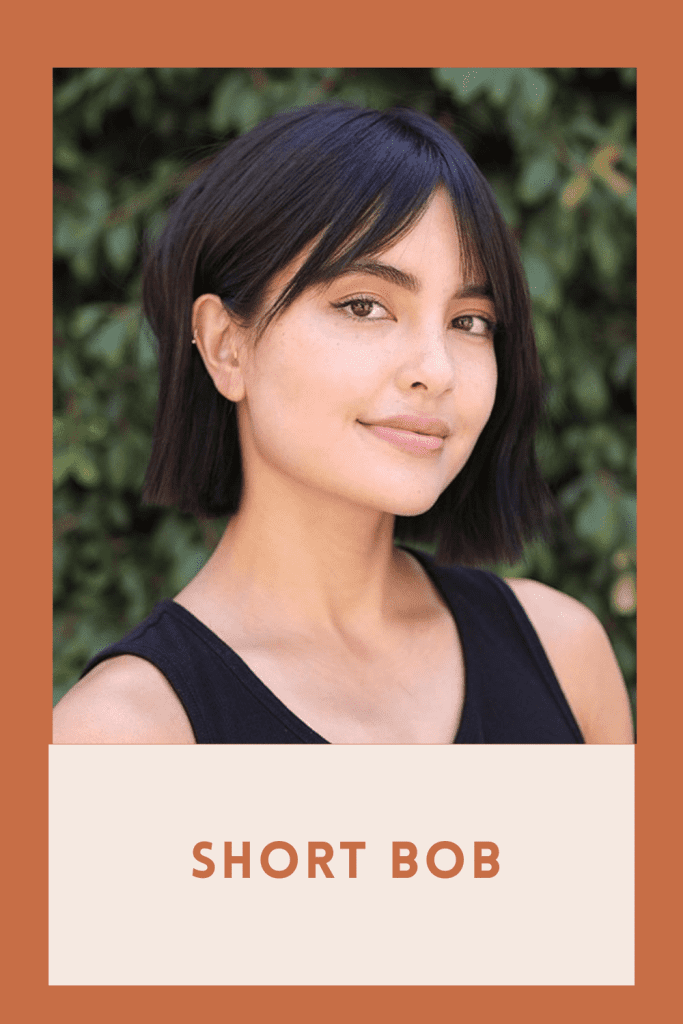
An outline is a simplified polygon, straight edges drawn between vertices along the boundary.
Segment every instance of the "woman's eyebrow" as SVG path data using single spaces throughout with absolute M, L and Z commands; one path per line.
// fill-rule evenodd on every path
M 345 267 L 340 276 L 353 273 L 363 273 L 379 277 L 397 285 L 413 293 L 419 292 L 421 285 L 419 279 L 413 275 L 386 263 L 375 261 L 355 261 Z M 453 298 L 457 299 L 477 297 L 492 299 L 492 288 L 486 283 L 477 283 L 473 282 L 465 285 L 454 294 Z
M 343 274 L 358 273 L 364 273 L 379 277 L 406 289 L 412 292 L 418 292 L 420 288 L 420 282 L 414 275 L 405 272 L 393 266 L 378 261 L 356 261 L 344 267 Z

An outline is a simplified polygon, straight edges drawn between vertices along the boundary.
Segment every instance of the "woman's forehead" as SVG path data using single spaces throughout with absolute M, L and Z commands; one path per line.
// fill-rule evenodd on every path
M 488 277 L 476 249 L 461 229 L 457 213 L 451 195 L 444 186 L 439 186 L 403 230 L 389 238 L 384 244 L 380 243 L 354 253 L 354 249 L 370 226 L 367 219 L 340 243 L 317 271 L 314 278 L 307 287 L 323 287 L 335 279 L 349 274 L 363 272 L 363 264 L 395 263 L 415 232 L 419 230 L 422 219 L 435 205 L 441 206 L 444 216 L 448 210 L 452 227 L 452 244 L 459 259 L 464 286 L 485 288 L 489 286 Z M 289 263 L 275 274 L 268 285 L 266 296 L 267 307 L 281 297 L 325 237 L 327 228 L 317 234 Z

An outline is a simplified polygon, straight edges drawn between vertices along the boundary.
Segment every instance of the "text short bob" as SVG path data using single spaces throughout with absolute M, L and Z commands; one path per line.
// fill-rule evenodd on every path
M 228 145 L 174 204 L 163 232 L 146 257 L 143 281 L 143 310 L 159 344 L 160 389 L 152 452 L 144 489 L 147 502 L 169 504 L 199 516 L 224 516 L 237 511 L 243 486 L 235 406 L 216 390 L 192 339 L 192 302 L 203 293 L 217 294 L 236 317 L 260 331 L 307 288 L 334 277 L 360 257 L 379 254 L 414 223 L 440 184 L 452 197 L 466 276 L 484 278 L 494 300 L 498 325 L 495 342 L 499 379 L 493 412 L 465 467 L 427 513 L 396 520 L 400 539 L 436 543 L 439 560 L 469 564 L 518 558 L 524 541 L 537 533 L 550 506 L 549 493 L 539 473 L 534 452 L 534 435 L 541 410 L 541 379 L 533 334 L 529 296 L 516 245 L 484 177 L 456 139 L 425 115 L 403 108 L 382 111 L 326 103 L 280 113 Z M 260 308 L 270 282 L 317 238 L 304 264 L 269 310 Z

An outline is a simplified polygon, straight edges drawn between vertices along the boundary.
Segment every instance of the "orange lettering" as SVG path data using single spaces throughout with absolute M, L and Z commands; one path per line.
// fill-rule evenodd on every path
M 284 842 L 272 842 L 263 849 L 261 856 L 261 864 L 263 871 L 271 877 L 276 878 L 283 878 L 292 874 L 296 868 L 298 863 L 298 856 L 295 849 L 291 844 Z M 268 859 L 271 853 L 278 848 L 283 849 L 287 852 L 290 858 L 290 862 L 288 866 L 282 870 L 278 870 L 271 867 Z
M 357 878 L 357 849 L 365 849 L 366 845 L 365 842 L 340 842 L 340 849 L 345 849 L 349 851 L 349 878 Z
M 333 857 L 333 851 L 332 846 L 326 842 L 314 843 L 308 842 L 308 877 L 313 879 L 316 875 L 316 866 L 321 866 L 324 876 L 330 878 L 334 877 L 332 872 L 328 865 L 329 860 Z M 324 852 L 320 856 L 315 852 L 322 849 Z
M 474 871 L 474 878 L 494 877 L 498 873 L 499 869 L 498 856 L 499 858 L 499 848 L 494 842 L 474 842 L 474 849 L 475 860 Z M 483 864 L 488 864 L 489 868 L 483 871 Z M 483 850 L 488 849 L 490 854 L 484 855 Z
M 250 842 L 243 842 L 242 856 L 234 856 L 232 852 L 232 842 L 224 842 L 224 877 L 228 878 L 232 878 L 232 864 L 242 864 L 242 878 L 250 878 Z
M 192 873 L 194 877 L 203 878 L 209 878 L 214 872 L 215 866 L 212 860 L 201 853 L 203 849 L 212 850 L 212 842 L 198 842 L 193 849 L 193 855 L 195 859 L 206 866 L 206 870 L 201 871 L 194 867 Z
M 431 846 L 427 853 L 426 860 L 429 871 L 434 875 L 441 878 L 448 878 L 453 877 L 459 873 L 462 868 L 464 861 L 464 857 L 462 851 L 459 846 L 449 841 L 442 841 Z M 436 854 L 443 849 L 447 849 L 453 852 L 455 856 L 455 862 L 452 868 L 446 869 L 441 869 L 436 866 L 435 859 Z
M 407 842 L 402 843 L 394 842 L 392 845 L 392 860 L 393 864 L 392 877 L 412 877 L 417 871 L 416 857 L 417 853 L 417 848 L 413 843 Z M 407 864 L 407 869 L 404 871 L 400 865 Z M 404 849 L 407 853 L 401 853 Z

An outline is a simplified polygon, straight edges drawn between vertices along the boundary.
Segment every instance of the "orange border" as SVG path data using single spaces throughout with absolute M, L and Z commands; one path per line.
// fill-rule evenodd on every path
M 3 846 L 11 943 L 5 957 L 10 1020 L 143 1021 L 155 1011 L 171 1022 L 222 1010 L 254 1020 L 374 1020 L 380 1012 L 398 1021 L 473 1013 L 484 1022 L 522 1012 L 527 1021 L 596 1021 L 616 1013 L 621 1021 L 657 1015 L 658 1004 L 676 1005 L 677 932 L 671 879 L 676 877 L 675 804 L 670 790 L 681 711 L 678 610 L 680 585 L 674 564 L 680 516 L 676 402 L 682 363 L 671 299 L 679 293 L 680 223 L 677 189 L 680 170 L 680 131 L 675 125 L 680 84 L 674 31 L 650 8 L 616 14 L 612 5 L 580 0 L 557 10 L 551 25 L 545 1 L 464 9 L 447 5 L 448 15 L 426 7 L 420 20 L 389 3 L 384 12 L 360 2 L 332 8 L 312 2 L 259 8 L 202 7 L 199 19 L 169 5 L 144 10 L 143 0 L 125 0 L 100 12 L 81 0 L 68 0 L 52 9 L 15 9 L 5 20 L 9 51 L 1 71 L 5 103 L 4 218 L 11 224 L 2 279 L 9 284 L 4 305 L 4 497 L 6 588 L 5 697 L 7 807 L 14 821 Z M 48 987 L 46 927 L 47 745 L 50 735 L 50 375 L 46 341 L 50 334 L 50 162 L 52 65 L 451 66 L 466 56 L 487 65 L 556 65 L 639 66 L 641 172 L 640 307 L 643 312 L 640 346 L 641 541 L 640 728 L 637 756 L 637 970 L 635 987 L 295 988 Z M 610 851 L 595 850 L 596 871 L 609 871 Z

